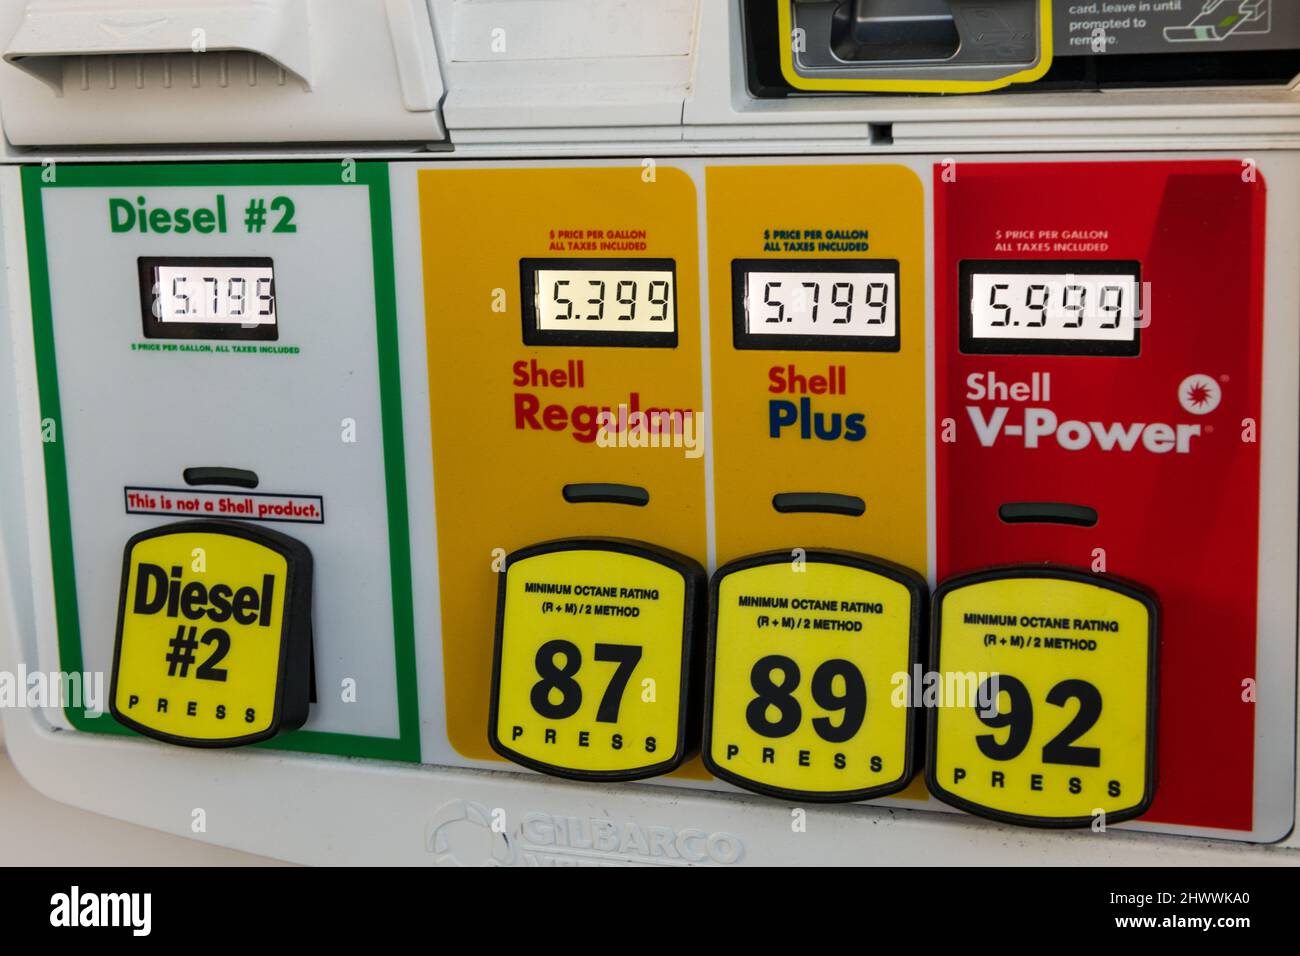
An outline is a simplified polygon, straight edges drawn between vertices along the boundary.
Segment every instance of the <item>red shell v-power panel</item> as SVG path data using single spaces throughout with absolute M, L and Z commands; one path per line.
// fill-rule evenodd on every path
M 1014 685 L 1024 709 L 1006 695 L 988 724 L 985 750 L 999 755 L 1019 725 L 1029 746 L 994 779 L 998 788 L 1026 790 L 1016 801 L 1052 803 L 1052 791 L 1105 772 L 1112 744 L 1132 752 L 1154 739 L 1153 798 L 1143 822 L 1248 831 L 1253 828 L 1255 713 L 1248 691 L 1256 671 L 1259 527 L 1265 206 L 1266 184 L 1249 161 L 941 164 L 935 174 L 937 567 L 939 580 L 1002 566 L 1058 566 L 1138 583 L 1159 605 L 1158 669 L 1149 687 L 1119 661 L 1100 677 L 1087 677 L 1090 647 L 1114 647 L 1116 620 L 1104 613 L 1044 619 L 1011 588 L 968 604 L 964 623 L 976 629 L 1002 674 L 1043 671 L 1037 691 L 1027 677 Z M 1094 732 L 1111 707 L 1130 706 L 1145 692 L 1155 719 L 1124 743 Z M 1135 640 L 1131 671 L 1149 666 L 1144 642 Z M 957 801 L 965 780 L 939 779 Z M 1054 765 L 1063 750 L 1089 768 Z

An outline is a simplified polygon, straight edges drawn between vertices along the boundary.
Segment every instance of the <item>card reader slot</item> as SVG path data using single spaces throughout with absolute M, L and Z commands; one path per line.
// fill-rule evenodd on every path
M 182 477 L 187 484 L 192 486 L 201 485 L 226 485 L 250 489 L 258 487 L 259 479 L 257 473 L 251 470 L 220 466 L 202 466 L 183 469 Z
M 833 493 L 811 492 L 787 492 L 774 495 L 772 502 L 774 509 L 781 514 L 804 513 L 822 513 L 857 517 L 865 513 L 865 503 L 863 499 L 856 496 Z
M 609 503 L 645 507 L 649 502 L 649 491 L 641 486 L 612 483 L 592 483 L 576 483 L 566 484 L 562 490 L 564 499 L 570 503 Z
M 1054 502 L 1011 502 L 1003 504 L 999 507 L 999 516 L 1003 522 L 1011 524 L 1030 523 L 1045 523 L 1092 527 L 1098 523 L 1098 512 L 1094 508 L 1073 504 Z
M 951 6 L 946 0 L 853 0 L 837 7 L 832 15 L 830 42 L 837 58 L 851 63 L 929 60 L 942 61 L 955 56 L 961 47 L 961 39 Z

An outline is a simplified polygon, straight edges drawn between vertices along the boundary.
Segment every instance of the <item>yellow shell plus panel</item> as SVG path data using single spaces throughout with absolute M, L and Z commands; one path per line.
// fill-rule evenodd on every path
M 924 690 L 931 708 L 926 782 L 936 797 L 963 810 L 1004 821 L 1047 827 L 1088 826 L 1103 815 L 1108 824 L 1142 815 L 1154 797 L 1158 606 L 1154 597 L 1134 584 L 1064 568 L 1035 566 L 981 571 L 945 582 L 935 593 L 931 666 L 933 679 Z
M 572 540 L 546 543 L 510 555 L 500 582 L 489 738 L 495 751 L 532 769 L 576 779 L 631 780 L 660 774 L 675 768 L 693 747 L 698 726 L 698 707 L 692 702 L 691 673 L 696 633 L 702 618 L 703 569 L 690 559 L 626 541 Z
M 424 169 L 418 172 L 440 587 L 442 652 L 448 741 L 465 758 L 498 760 L 483 728 L 490 697 L 494 613 L 503 556 L 539 542 L 583 536 L 644 540 L 701 561 L 707 553 L 703 443 L 697 192 L 690 175 L 664 162 L 649 170 L 638 163 L 620 166 L 528 168 L 502 167 Z
M 925 581 L 910 571 L 866 557 L 839 552 L 812 551 L 794 558 L 784 550 L 743 559 L 719 569 L 712 583 L 712 613 L 706 685 L 704 761 L 716 775 L 746 789 L 782 798 L 812 801 L 852 801 L 887 795 L 905 787 L 914 773 L 915 713 L 908 691 L 910 676 L 918 658 L 926 591 Z
M 110 703 L 111 713 L 122 725 L 167 742 L 203 747 L 222 747 L 253 743 L 302 725 L 308 714 L 311 678 L 311 554 L 304 545 L 288 536 L 255 526 L 197 520 L 154 528 L 131 537 L 125 550 Z
M 927 569 L 924 193 L 913 171 L 896 165 L 713 166 L 707 169 L 716 547 L 720 562 L 773 549 L 798 546 L 873 553 L 913 569 Z

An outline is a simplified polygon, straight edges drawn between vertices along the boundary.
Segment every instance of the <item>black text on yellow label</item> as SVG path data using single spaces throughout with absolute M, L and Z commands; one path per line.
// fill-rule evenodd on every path
M 695 561 L 643 545 L 610 540 L 568 540 L 535 546 L 510 554 L 500 582 L 489 740 L 494 750 L 506 758 L 544 772 L 580 779 L 628 780 L 664 773 L 676 768 L 688 754 L 687 730 L 694 715 L 690 695 L 691 658 L 700 617 L 697 601 L 702 595 L 705 573 Z
M 703 760 L 713 773 L 741 787 L 781 798 L 820 801 L 853 801 L 886 795 L 904 788 L 914 773 L 915 712 L 906 685 L 918 656 L 926 593 L 925 581 L 913 572 L 877 560 L 840 551 L 796 551 L 770 552 L 724 565 L 713 577 Z
M 110 706 L 115 719 L 134 730 L 169 742 L 210 747 L 252 743 L 301 725 L 306 720 L 310 690 L 310 595 L 312 571 L 310 551 L 294 538 L 254 526 L 195 521 L 155 528 L 132 537 L 125 550 Z
M 927 784 L 935 797 L 970 812 L 1009 822 L 1048 827 L 1084 826 L 1133 818 L 1146 811 L 1154 795 L 1155 720 L 1158 608 L 1155 598 L 1137 586 L 1081 571 L 1040 566 L 984 571 L 945 582 L 935 593 L 931 663 L 939 699 L 930 715 Z

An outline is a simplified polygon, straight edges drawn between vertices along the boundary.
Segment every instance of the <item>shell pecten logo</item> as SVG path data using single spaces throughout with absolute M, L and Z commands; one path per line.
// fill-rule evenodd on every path
M 1200 373 L 1187 376 L 1179 385 L 1178 396 L 1181 407 L 1188 413 L 1201 416 L 1211 413 L 1219 407 L 1223 396 L 1219 382 L 1207 375 Z

